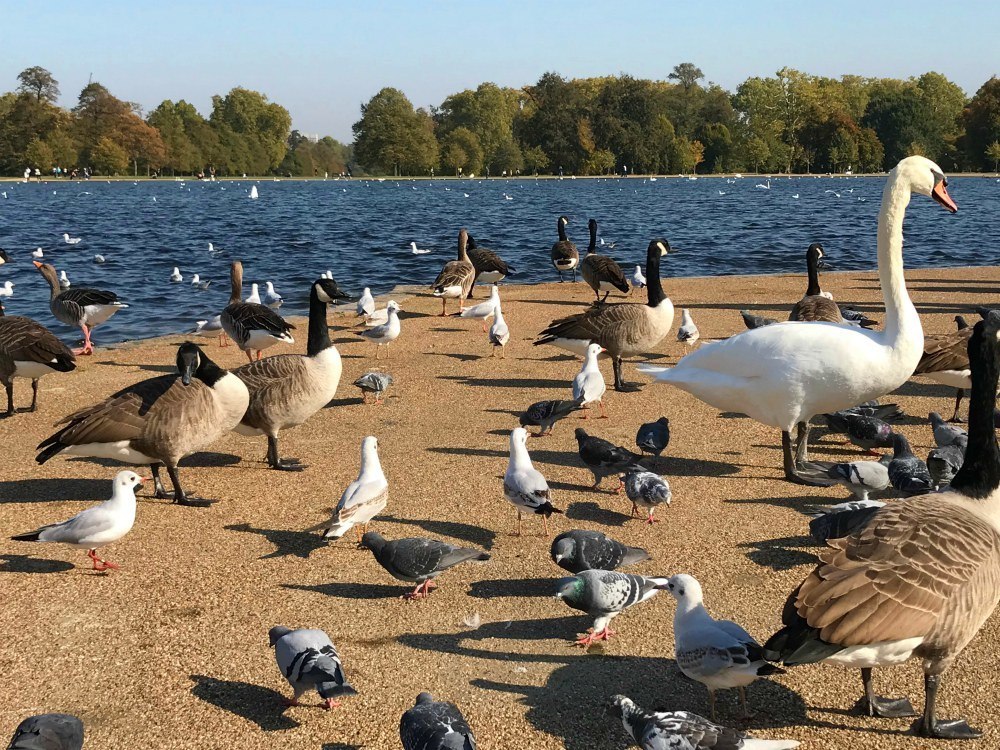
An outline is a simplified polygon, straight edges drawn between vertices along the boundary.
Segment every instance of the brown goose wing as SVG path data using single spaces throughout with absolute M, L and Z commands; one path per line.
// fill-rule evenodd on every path
M 647 318 L 646 312 L 647 306 L 640 303 L 617 303 L 619 304 L 596 305 L 581 313 L 554 321 L 542 333 L 536 344 L 544 344 L 561 338 L 594 341 L 613 353 L 619 343 L 631 343 L 638 338 L 645 329 Z
M 897 502 L 883 507 L 862 531 L 846 538 L 828 542 L 829 548 L 820 555 L 821 563 L 803 583 L 794 599 L 795 610 L 810 626 L 819 629 L 822 641 L 843 647 L 927 636 L 947 613 L 950 604 L 958 604 L 968 597 L 961 588 L 988 567 L 1000 564 L 1000 536 L 990 525 L 961 506 L 946 501 L 939 495 Z
M 305 365 L 303 357 L 299 355 L 281 355 L 266 358 L 243 366 L 232 372 L 246 384 L 250 397 L 249 405 L 245 415 L 241 422 L 246 425 L 261 429 L 269 422 L 268 415 L 270 409 L 274 404 L 280 408 L 295 400 L 295 379 L 303 370 Z
M 966 328 L 950 334 L 935 336 L 929 336 L 925 338 L 924 352 L 913 374 L 921 374 L 954 370 L 959 371 L 969 369 L 970 365 L 968 354 L 968 343 L 973 328 Z
M 147 455 L 178 459 L 203 447 L 219 433 L 220 414 L 212 388 L 195 378 L 187 387 L 177 378 L 173 384 L 158 397 L 147 413 L 142 435 L 134 443 L 137 449 Z
M 0 317 L 0 351 L 14 361 L 33 362 L 49 366 L 56 370 L 66 372 L 75 369 L 75 357 L 66 345 L 46 328 L 30 318 L 19 316 Z
M 508 265 L 498 254 L 491 250 L 484 248 L 474 248 L 467 251 L 471 262 L 474 267 L 477 274 L 485 272 L 496 272 L 508 275 L 510 270 Z
M 601 282 L 606 282 L 623 292 L 628 292 L 629 284 L 619 264 L 609 257 L 595 253 L 591 253 L 585 257 L 581 263 L 581 269 L 585 279 L 596 292 Z
M 789 317 L 789 321 L 811 321 L 843 323 L 844 321 L 838 305 L 832 300 L 819 295 L 810 295 L 802 298 L 793 308 Z
M 228 305 L 220 316 L 220 320 L 226 333 L 239 344 L 245 344 L 249 338 L 251 331 L 258 330 L 266 331 L 276 336 L 282 336 L 295 328 L 272 309 L 260 304 L 241 302 L 235 302 Z
M 475 276 L 475 269 L 471 262 L 455 260 L 447 263 L 437 277 L 432 285 L 432 289 L 441 289 L 451 286 L 462 286 L 467 292 L 470 287 Z
M 575 244 L 567 240 L 560 240 L 553 244 L 551 250 L 551 260 L 554 262 L 561 260 L 571 260 L 579 258 L 579 253 Z

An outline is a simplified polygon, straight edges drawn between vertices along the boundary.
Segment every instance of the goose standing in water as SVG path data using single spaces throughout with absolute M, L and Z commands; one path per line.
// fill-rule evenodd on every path
M 719 410 L 744 412 L 761 423 L 782 429 L 784 476 L 792 482 L 811 483 L 797 473 L 798 464 L 807 460 L 808 420 L 815 415 L 845 409 L 893 391 L 909 379 L 920 358 L 924 339 L 920 319 L 906 291 L 903 269 L 903 218 L 913 192 L 932 197 L 953 213 L 958 209 L 946 191 L 947 180 L 939 167 L 925 157 L 915 156 L 903 159 L 890 174 L 884 190 L 878 225 L 878 266 L 887 313 L 882 332 L 845 326 L 784 322 L 748 330 L 721 341 L 709 343 L 683 358 L 674 368 L 642 367 L 643 371 L 687 391 Z M 798 428 L 798 444 L 793 456 L 791 431 Z
M 222 313 L 220 319 L 224 331 L 247 356 L 249 361 L 254 361 L 250 351 L 256 350 L 259 361 L 262 350 L 280 342 L 291 344 L 295 341 L 290 333 L 295 327 L 269 308 L 258 303 L 246 302 L 241 299 L 243 268 L 241 262 L 237 260 L 231 263 L 231 293 L 229 303 Z
M 249 436 L 266 435 L 268 444 L 266 460 L 273 470 L 300 471 L 307 467 L 296 459 L 281 459 L 278 450 L 278 435 L 281 430 L 300 425 L 329 403 L 336 394 L 342 372 L 342 361 L 338 350 L 330 341 L 326 317 L 328 304 L 334 300 L 337 288 L 332 280 L 322 278 L 316 280 L 311 286 L 307 348 L 306 356 L 291 354 L 268 357 L 241 367 L 233 372 L 246 386 L 249 393 L 249 406 L 235 429 L 238 433 Z
M 626 383 L 622 376 L 623 357 L 647 353 L 656 347 L 668 334 L 674 318 L 673 304 L 663 291 L 660 275 L 661 257 L 669 253 L 669 245 L 666 240 L 651 240 L 647 250 L 646 270 L 647 282 L 647 303 L 619 303 L 594 306 L 582 313 L 554 321 L 541 334 L 535 345 L 549 344 L 583 355 L 591 342 L 599 344 L 612 357 L 615 389 L 628 392 L 638 390 L 638 386 Z
M 475 276 L 475 269 L 468 256 L 467 251 L 468 234 L 464 228 L 459 231 L 457 260 L 447 262 L 431 286 L 434 296 L 441 298 L 442 304 L 442 316 L 446 315 L 446 300 L 450 298 L 459 300 L 459 312 L 471 290 Z
M 0 381 L 5 387 L 7 394 L 7 412 L 0 417 L 9 417 L 15 413 L 13 394 L 13 378 L 30 378 L 32 382 L 32 401 L 28 411 L 35 412 L 37 408 L 38 387 L 40 378 L 55 372 L 70 372 L 76 368 L 75 356 L 59 339 L 46 328 L 30 318 L 19 316 L 5 316 L 3 304 L 0 304 Z
M 577 268 L 579 264 L 579 252 L 575 244 L 568 240 L 565 228 L 569 222 L 568 218 L 561 215 L 557 221 L 558 239 L 552 246 L 550 255 L 552 264 L 559 274 L 560 284 L 564 281 L 563 272 L 573 271 L 573 281 L 577 281 Z
M 180 459 L 206 447 L 233 429 L 246 413 L 250 398 L 247 388 L 239 378 L 213 363 L 196 344 L 185 342 L 178 348 L 176 361 L 179 374 L 161 376 L 145 380 L 121 390 L 99 403 L 71 414 L 57 424 L 67 425 L 40 443 L 36 460 L 41 465 L 57 454 L 107 458 L 131 464 L 151 466 L 158 497 L 167 497 L 159 476 L 159 466 L 165 466 L 174 488 L 173 502 L 185 505 L 204 506 L 213 502 L 188 497 L 179 482 L 178 465 Z
M 954 412 L 949 422 L 959 423 L 963 421 L 960 415 L 960 407 L 965 389 L 971 388 L 970 371 L 970 362 L 968 354 L 968 344 L 972 331 L 962 316 L 956 316 L 957 331 L 949 334 L 929 336 L 925 338 L 923 354 L 913 374 L 924 376 L 936 382 L 957 388 Z
M 630 290 L 629 284 L 619 264 L 609 257 L 596 253 L 598 223 L 593 219 L 589 219 L 589 226 L 590 240 L 585 256 L 579 264 L 581 274 L 586 282 L 595 291 L 595 301 L 604 302 L 612 290 L 616 289 L 627 294 Z M 604 292 L 604 298 L 600 297 L 600 292 Z
M 972 369 L 969 441 L 963 466 L 951 483 L 951 490 L 897 501 L 880 508 L 863 528 L 843 539 L 830 541 L 817 566 L 789 597 L 782 616 L 783 628 L 764 645 L 770 656 L 791 665 L 822 662 L 860 668 L 865 695 L 859 704 L 867 715 L 883 717 L 915 716 L 909 700 L 877 698 L 872 686 L 872 668 L 901 664 L 913 657 L 923 660 L 925 703 L 916 731 L 927 738 L 972 739 L 982 735 L 964 720 L 938 720 L 935 703 L 942 676 L 991 615 L 1000 597 L 1000 454 L 993 422 L 1000 368 L 1000 313 L 977 325 L 968 345 Z
M 517 270 L 510 266 L 495 252 L 489 249 L 478 247 L 474 238 L 469 234 L 468 239 L 467 252 L 469 259 L 475 269 L 475 274 L 472 287 L 470 287 L 468 298 L 472 299 L 475 284 L 480 282 L 494 284 L 502 280 Z
M 808 284 L 805 296 L 794 305 L 789 317 L 789 321 L 819 321 L 837 323 L 844 322 L 839 306 L 833 300 L 831 295 L 822 291 L 819 282 L 819 269 L 827 266 L 823 260 L 825 254 L 822 246 L 818 243 L 813 243 L 808 247 L 806 255 L 807 262 Z
M 129 306 L 118 301 L 116 293 L 85 287 L 61 290 L 56 269 L 50 264 L 34 261 L 34 265 L 48 282 L 51 290 L 50 308 L 54 316 L 60 321 L 68 325 L 80 327 L 84 335 L 85 343 L 82 349 L 74 350 L 74 354 L 90 355 L 94 352 L 89 332 L 104 323 L 120 310 Z

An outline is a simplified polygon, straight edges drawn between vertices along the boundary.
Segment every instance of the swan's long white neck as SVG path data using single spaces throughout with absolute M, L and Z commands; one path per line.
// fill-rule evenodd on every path
M 918 314 L 908 295 L 905 283 L 903 261 L 903 223 L 905 212 L 911 197 L 910 187 L 897 169 L 884 189 L 877 234 L 877 252 L 880 284 L 883 291 L 886 314 L 883 334 L 887 344 L 894 347 L 902 337 L 914 333 L 920 338 L 922 347 L 923 331 Z

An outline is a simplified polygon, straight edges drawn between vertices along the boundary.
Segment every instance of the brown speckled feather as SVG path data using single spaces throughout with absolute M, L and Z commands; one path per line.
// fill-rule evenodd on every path
M 447 263 L 437 277 L 432 285 L 432 289 L 441 289 L 451 286 L 462 286 L 463 296 L 467 297 L 472 287 L 475 276 L 475 268 L 470 261 L 455 260 Z
M 560 260 L 574 260 L 579 258 L 579 252 L 575 244 L 567 240 L 560 240 L 553 244 L 551 250 L 551 259 L 554 263 Z
M 840 309 L 836 302 L 820 295 L 810 295 L 802 298 L 793 308 L 789 317 L 789 321 L 814 321 L 840 323 L 844 322 Z
M 246 385 L 250 395 L 250 401 L 246 414 L 240 423 L 266 431 L 269 421 L 268 415 L 270 411 L 283 412 L 293 407 L 295 403 L 301 399 L 302 385 L 301 378 L 308 374 L 308 364 L 306 358 L 299 355 L 280 355 L 266 358 L 243 366 L 233 371 Z
M 619 264 L 609 257 L 594 253 L 585 256 L 580 265 L 581 276 L 595 292 L 599 292 L 601 282 L 610 283 L 621 291 L 628 291 L 629 284 Z
M 913 374 L 922 374 L 952 370 L 957 371 L 969 370 L 970 362 L 968 354 L 968 343 L 974 329 L 970 327 L 955 332 L 943 335 L 931 335 L 925 337 L 924 352 Z
M 596 305 L 581 313 L 554 321 L 540 335 L 544 337 L 590 340 L 599 344 L 613 354 L 642 342 L 655 335 L 654 326 L 649 314 L 650 309 L 647 305 L 639 303 L 619 303 L 613 304 Z
M 51 366 L 55 370 L 66 372 L 75 369 L 75 357 L 68 347 L 46 328 L 32 319 L 20 316 L 0 316 L 0 381 L 10 377 L 14 370 L 14 362 L 34 362 Z

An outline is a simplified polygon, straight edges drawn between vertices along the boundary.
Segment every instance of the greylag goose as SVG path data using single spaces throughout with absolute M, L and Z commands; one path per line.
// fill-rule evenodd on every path
M 663 291 L 660 275 L 660 259 L 670 251 L 668 241 L 660 239 L 651 241 L 647 250 L 646 270 L 647 282 L 647 303 L 617 303 L 594 306 L 581 313 L 554 321 L 541 334 L 535 345 L 549 344 L 583 355 L 591 342 L 599 344 L 612 357 L 615 387 L 619 391 L 636 391 L 638 386 L 626 383 L 622 376 L 622 361 L 625 356 L 647 353 L 656 347 L 668 334 L 674 318 L 673 304 Z
M 206 447 L 234 428 L 246 413 L 250 398 L 247 388 L 239 378 L 213 363 L 197 345 L 185 341 L 178 349 L 176 361 L 179 374 L 161 376 L 145 380 L 121 390 L 99 403 L 71 414 L 57 424 L 66 425 L 39 444 L 36 460 L 40 465 L 59 454 L 105 458 L 132 464 L 152 466 L 157 497 L 167 497 L 159 476 L 159 466 L 165 466 L 174 488 L 173 501 L 180 504 L 204 506 L 212 502 L 188 497 L 179 482 L 178 465 L 180 459 Z
M 1 416 L 10 416 L 14 415 L 13 379 L 19 377 L 32 379 L 32 401 L 28 411 L 33 412 L 37 410 L 38 387 L 40 378 L 55 372 L 70 372 L 76 368 L 75 356 L 58 338 L 42 325 L 27 317 L 4 315 L 4 307 L 0 303 L 0 381 L 5 387 L 7 395 L 7 412 Z
M 266 435 L 268 447 L 266 460 L 273 470 L 299 471 L 307 467 L 296 459 L 281 459 L 278 450 L 278 435 L 281 430 L 300 425 L 329 403 L 336 393 L 342 373 L 342 361 L 338 350 L 330 341 L 326 317 L 328 304 L 336 297 L 336 283 L 321 277 L 311 285 L 307 347 L 306 355 L 278 355 L 255 361 L 236 369 L 233 373 L 245 384 L 250 395 L 248 408 L 235 429 L 239 434 L 250 436 Z
M 832 296 L 821 291 L 819 280 L 819 269 L 825 266 L 823 259 L 824 251 L 820 243 L 813 243 L 808 247 L 806 255 L 807 262 L 808 284 L 805 296 L 794 305 L 789 316 L 789 321 L 815 321 L 839 323 L 844 322 L 839 306 L 833 301 Z
M 957 388 L 954 412 L 949 421 L 955 423 L 963 422 L 960 416 L 960 407 L 964 394 L 964 390 L 971 387 L 968 351 L 968 343 L 972 330 L 966 323 L 962 316 L 956 316 L 957 331 L 949 334 L 926 336 L 923 353 L 914 371 L 913 375 L 922 375 L 934 381 Z
M 630 290 L 629 284 L 619 264 L 609 257 L 596 252 L 597 236 L 597 221 L 591 218 L 588 223 L 589 227 L 590 239 L 586 254 L 579 264 L 580 272 L 586 283 L 595 291 L 595 301 L 604 302 L 612 290 L 616 289 L 627 294 Z M 600 297 L 600 292 L 604 292 L 604 298 Z
M 442 316 L 446 316 L 446 300 L 450 298 L 459 300 L 459 310 L 460 312 L 464 301 L 469 295 L 475 276 L 475 269 L 467 254 L 467 231 L 463 228 L 459 233 L 457 259 L 446 263 L 431 286 L 432 291 L 434 296 L 441 298 L 442 304 Z
M 551 250 L 551 262 L 559 274 L 559 281 L 564 282 L 563 273 L 572 271 L 574 282 L 577 278 L 577 268 L 579 264 L 579 253 L 576 245 L 568 240 L 565 228 L 569 221 L 567 217 L 561 215 L 557 221 L 558 241 L 553 244 Z
M 246 353 L 249 361 L 253 361 L 252 350 L 256 350 L 258 360 L 262 350 L 280 342 L 291 344 L 295 341 L 289 332 L 296 327 L 287 322 L 273 310 L 259 303 L 245 302 L 241 299 L 243 271 L 242 262 L 237 260 L 232 262 L 230 271 L 231 279 L 231 293 L 229 303 L 221 314 L 220 320 L 224 331 L 240 349 Z
M 473 285 L 469 291 L 468 298 L 472 299 L 475 284 L 480 282 L 494 284 L 502 280 L 517 270 L 508 264 L 495 252 L 486 248 L 478 247 L 473 236 L 468 235 L 467 254 L 475 270 Z
M 1000 596 L 1000 454 L 993 419 L 1000 368 L 1000 313 L 977 324 L 968 344 L 972 375 L 968 446 L 962 467 L 951 483 L 951 490 L 893 502 L 878 510 L 864 527 L 846 538 L 829 542 L 817 566 L 788 598 L 782 617 L 784 627 L 765 644 L 770 656 L 790 665 L 824 662 L 859 668 L 865 693 L 860 705 L 868 715 L 894 717 L 915 715 L 906 698 L 892 700 L 877 697 L 872 686 L 872 669 L 921 658 L 924 674 L 925 698 L 923 715 L 915 727 L 921 736 L 967 740 L 981 735 L 964 720 L 938 720 L 935 702 L 942 676 L 991 615 Z
M 120 310 L 129 306 L 118 301 L 116 293 L 85 287 L 77 287 L 65 290 L 61 289 L 56 269 L 50 264 L 34 261 L 34 265 L 48 282 L 51 289 L 50 308 L 54 316 L 65 324 L 79 327 L 84 335 L 85 343 L 82 349 L 74 350 L 75 354 L 90 355 L 94 352 L 90 336 L 91 331 L 108 320 Z

